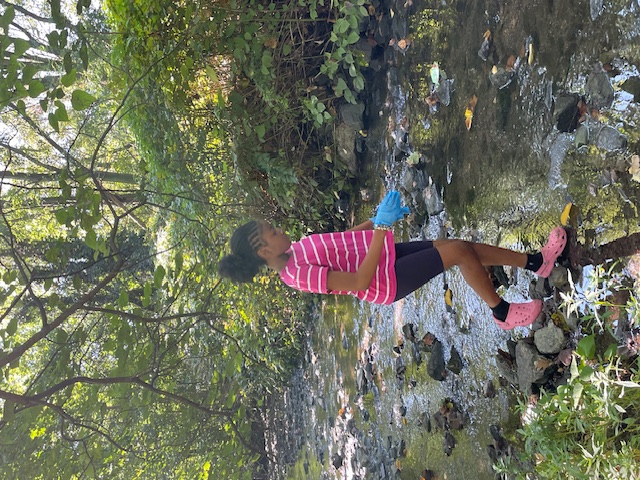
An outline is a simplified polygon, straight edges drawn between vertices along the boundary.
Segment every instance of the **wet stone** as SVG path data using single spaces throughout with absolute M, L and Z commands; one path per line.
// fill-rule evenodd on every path
M 608 76 L 603 70 L 601 66 L 597 66 L 592 74 L 590 74 L 585 86 L 585 91 L 589 105 L 594 108 L 601 109 L 610 107 L 613 102 L 614 96 L 614 91 Z
M 546 354 L 555 354 L 561 351 L 565 343 L 565 338 L 564 333 L 561 328 L 550 322 L 548 325 L 534 333 L 534 337 L 535 345 L 539 352 Z
M 519 341 L 516 347 L 516 359 L 518 384 L 520 391 L 526 394 L 530 394 L 532 384 L 537 383 L 544 378 L 545 370 L 538 370 L 535 365 L 538 360 L 544 360 L 544 357 L 540 355 L 536 347 L 525 342 Z

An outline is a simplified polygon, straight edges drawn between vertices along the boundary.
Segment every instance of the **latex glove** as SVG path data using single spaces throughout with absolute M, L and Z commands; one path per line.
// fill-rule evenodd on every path
M 401 200 L 400 193 L 396 191 L 389 191 L 378 206 L 377 213 L 373 221 L 374 225 L 381 225 L 390 226 L 397 221 L 401 220 L 405 215 L 410 213 L 409 207 L 401 206 Z

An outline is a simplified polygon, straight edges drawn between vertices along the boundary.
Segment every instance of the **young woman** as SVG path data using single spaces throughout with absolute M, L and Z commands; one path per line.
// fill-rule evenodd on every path
M 442 240 L 395 243 L 391 227 L 410 211 L 401 205 L 400 193 L 393 191 L 388 193 L 378 207 L 376 216 L 347 231 L 312 235 L 293 243 L 284 232 L 265 221 L 253 220 L 239 227 L 231 238 L 231 254 L 224 257 L 219 264 L 219 274 L 237 283 L 250 282 L 264 264 L 277 271 L 285 284 L 302 291 L 316 293 L 351 294 L 363 300 L 380 304 L 389 304 L 402 298 L 424 285 L 435 276 L 454 266 L 459 268 L 465 280 L 492 310 L 495 323 L 504 330 L 533 323 L 542 310 L 542 301 L 536 300 L 525 303 L 508 303 L 497 295 L 485 267 L 504 265 L 528 269 L 541 277 L 548 277 L 566 244 L 566 232 L 560 226 L 553 229 L 545 246 L 536 254 L 525 254 L 494 246 L 458 240 Z

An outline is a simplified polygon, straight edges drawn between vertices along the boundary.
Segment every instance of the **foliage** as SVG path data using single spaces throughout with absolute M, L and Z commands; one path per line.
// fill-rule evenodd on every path
M 185 133 L 179 123 L 188 121 L 169 109 L 164 98 L 146 84 L 157 63 L 138 70 L 108 63 L 111 37 L 98 13 L 78 4 L 79 22 L 74 25 L 52 2 L 53 12 L 30 11 L 17 5 L 12 19 L 11 5 L 2 11 L 4 45 L 12 59 L 4 64 L 2 117 L 4 128 L 0 135 L 1 188 L 0 221 L 0 387 L 2 460 L 2 478 L 49 478 L 50 471 L 61 477 L 138 478 L 208 478 L 212 473 L 230 478 L 251 478 L 257 458 L 264 455 L 264 444 L 254 429 L 263 396 L 278 389 L 299 343 L 299 298 L 280 292 L 279 286 L 269 281 L 261 292 L 248 289 L 240 300 L 233 288 L 215 279 L 215 264 L 223 250 L 223 233 L 231 228 L 229 214 L 238 202 L 217 174 L 224 171 L 222 140 L 199 134 L 196 125 Z M 23 49 L 14 28 L 29 36 L 49 63 L 33 73 L 32 51 Z M 45 67 L 50 79 L 23 95 L 25 79 L 44 78 Z M 66 61 L 85 47 L 88 59 L 69 68 Z M 72 44 L 58 40 L 65 30 Z M 134 114 L 141 108 L 150 109 L 146 115 Z M 57 41 L 51 40 L 51 31 L 58 32 Z M 48 33 L 49 45 L 39 37 Z M 151 159 L 160 150 L 167 154 Z
M 531 469 L 529 459 L 538 478 L 561 478 L 580 479 L 603 478 L 620 479 L 635 478 L 639 475 L 640 445 L 638 428 L 640 415 L 637 407 L 640 400 L 640 371 L 637 357 L 631 360 L 617 356 L 617 342 L 597 350 L 597 334 L 591 333 L 580 340 L 570 367 L 570 378 L 566 385 L 559 386 L 556 392 L 544 392 L 535 406 L 520 404 L 521 412 L 526 421 L 519 433 L 524 443 L 524 454 L 520 461 L 508 461 L 497 466 L 498 472 L 516 474 L 518 478 L 527 478 Z M 613 276 L 600 268 L 592 276 L 590 286 L 583 291 L 564 297 L 568 314 L 579 312 L 587 330 L 595 331 L 612 328 L 605 320 L 612 309 L 621 310 L 621 318 L 628 318 L 632 326 L 637 325 L 639 313 L 637 299 L 631 294 L 628 305 L 614 305 L 603 299 L 611 294 Z
M 127 66 L 127 70 L 140 73 L 152 62 L 159 62 L 145 79 L 145 88 L 131 92 L 141 102 L 148 102 L 151 90 L 154 102 L 174 117 L 180 131 L 175 135 L 202 140 L 189 153 L 217 144 L 219 163 L 215 166 L 215 178 L 233 191 L 233 197 L 256 207 L 261 215 L 297 216 L 308 222 L 331 221 L 336 192 L 334 179 L 350 176 L 346 169 L 324 145 L 331 142 L 332 126 L 337 103 L 344 101 L 355 102 L 357 94 L 365 87 L 361 71 L 362 54 L 349 48 L 359 40 L 360 21 L 368 14 L 362 2 L 290 2 L 232 1 L 227 6 L 206 1 L 182 3 L 168 2 L 134 2 L 110 0 L 106 2 L 109 19 L 115 31 L 124 33 L 116 38 L 112 56 L 114 62 Z M 149 167 L 161 171 L 169 168 L 173 178 L 180 163 L 166 157 L 166 138 L 153 140 L 145 135 L 150 122 L 154 131 L 158 120 L 142 110 L 133 113 L 132 122 L 139 136 L 151 140 L 149 162 L 162 162 Z M 329 84 L 321 87 L 316 80 L 321 76 L 328 77 Z M 118 79 L 125 88 L 131 81 L 122 74 Z

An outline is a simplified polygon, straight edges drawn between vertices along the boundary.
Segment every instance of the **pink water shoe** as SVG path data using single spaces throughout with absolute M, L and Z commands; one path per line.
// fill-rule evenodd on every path
M 504 330 L 510 330 L 516 327 L 523 327 L 532 324 L 537 318 L 541 312 L 543 304 L 541 300 L 535 300 L 525 303 L 511 303 L 505 321 L 501 321 L 494 317 L 494 321 L 498 327 Z
M 543 258 L 542 266 L 536 271 L 534 273 L 539 276 L 545 278 L 549 277 L 557 259 L 561 254 L 566 246 L 567 238 L 566 231 L 561 227 L 556 227 L 550 233 L 548 241 L 541 251 Z

